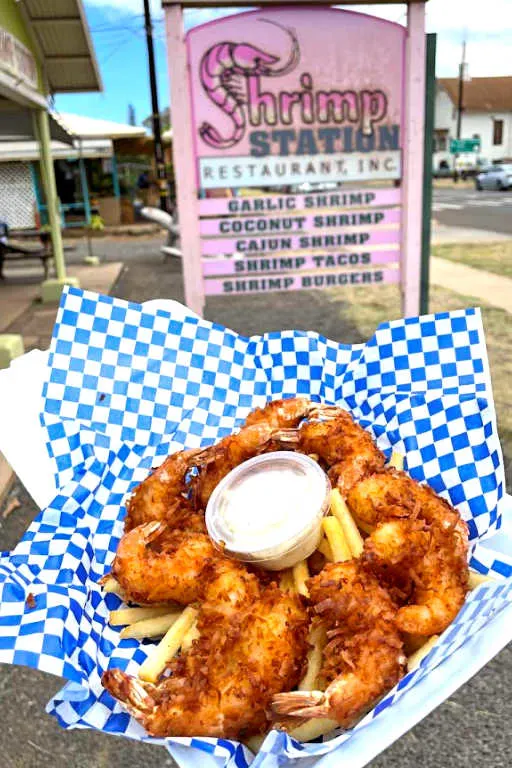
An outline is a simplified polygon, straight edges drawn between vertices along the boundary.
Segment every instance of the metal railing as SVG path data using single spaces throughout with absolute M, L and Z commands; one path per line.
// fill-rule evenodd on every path
M 161 247 L 161 251 L 166 256 L 178 258 L 182 258 L 182 251 L 178 246 L 180 238 L 180 229 L 176 219 L 170 214 L 158 208 L 150 207 L 143 207 L 139 212 L 144 218 L 157 224 L 167 231 L 167 241 L 165 245 Z

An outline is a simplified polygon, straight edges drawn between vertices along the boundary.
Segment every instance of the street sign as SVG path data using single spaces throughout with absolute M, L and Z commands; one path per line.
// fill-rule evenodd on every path
M 481 142 L 479 138 L 473 138 L 469 139 L 450 139 L 450 153 L 455 154 L 463 152 L 476 152 L 480 151 L 481 147 Z

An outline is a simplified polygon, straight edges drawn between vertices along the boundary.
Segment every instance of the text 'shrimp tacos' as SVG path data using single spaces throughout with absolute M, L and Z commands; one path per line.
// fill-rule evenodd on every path
M 69 682 L 47 707 L 64 727 L 88 727 L 162 744 L 184 765 L 206 765 L 212 756 L 226 766 L 248 766 L 256 753 L 259 767 L 302 757 L 319 759 L 337 749 L 337 757 L 360 767 L 439 704 L 501 648 L 510 634 L 512 556 L 496 557 L 483 542 L 499 528 L 504 476 L 481 320 L 477 309 L 384 323 L 366 345 L 342 346 L 310 332 L 288 331 L 247 339 L 187 312 L 135 305 L 71 288 L 64 291 L 50 351 L 41 415 L 58 491 L 15 548 L 0 559 L 0 661 L 29 665 L 67 678 Z M 179 685 L 192 670 L 198 698 L 211 692 L 204 678 L 206 658 L 225 685 L 238 681 L 227 713 L 188 711 L 180 723 L 153 715 L 165 687 L 179 700 Z M 255 522 L 252 493 L 267 494 L 264 511 Z M 293 497 L 294 523 L 282 512 L 283 501 Z M 234 508 L 246 510 L 244 525 L 237 529 Z M 164 578 L 180 557 L 177 580 Z M 279 464 L 279 480 L 267 473 Z M 364 618 L 356 606 L 365 598 Z M 353 684 L 350 707 L 345 692 Z

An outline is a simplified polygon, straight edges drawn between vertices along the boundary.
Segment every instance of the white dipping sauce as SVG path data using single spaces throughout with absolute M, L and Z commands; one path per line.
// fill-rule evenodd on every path
M 318 544 L 321 533 L 321 520 L 328 507 L 330 486 L 327 476 L 315 461 L 304 455 L 291 452 L 281 451 L 258 456 L 245 462 L 228 474 L 215 489 L 208 503 L 206 513 L 206 525 L 213 542 L 231 556 L 273 570 L 290 567 L 311 554 Z

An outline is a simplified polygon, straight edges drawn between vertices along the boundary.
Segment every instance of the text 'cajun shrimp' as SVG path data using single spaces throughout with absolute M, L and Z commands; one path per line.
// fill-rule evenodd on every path
M 336 720 L 340 725 L 348 726 L 372 706 L 375 701 L 394 686 L 404 673 L 406 660 L 400 635 L 395 622 L 396 607 L 389 594 L 378 582 L 375 576 L 358 561 L 352 561 L 327 565 L 319 574 L 307 582 L 314 610 L 327 632 L 327 644 L 323 651 L 323 664 L 320 676 L 326 690 L 284 692 L 273 696 L 273 709 L 275 714 L 301 718 L 328 718 Z
M 208 145 L 217 149 L 226 149 L 238 143 L 244 135 L 246 124 L 246 119 L 243 107 L 247 100 L 245 91 L 247 78 L 251 76 L 271 76 L 284 75 L 295 67 L 299 59 L 299 47 L 297 37 L 291 29 L 285 29 L 291 37 L 292 49 L 288 60 L 279 66 L 279 58 L 247 43 L 238 44 L 231 42 L 217 43 L 206 51 L 200 63 L 200 75 L 201 83 L 210 100 L 214 102 L 234 123 L 233 133 L 225 139 L 211 123 L 204 123 L 200 126 L 199 133 L 201 137 Z M 262 19 L 260 21 L 282 26 L 266 19 Z

